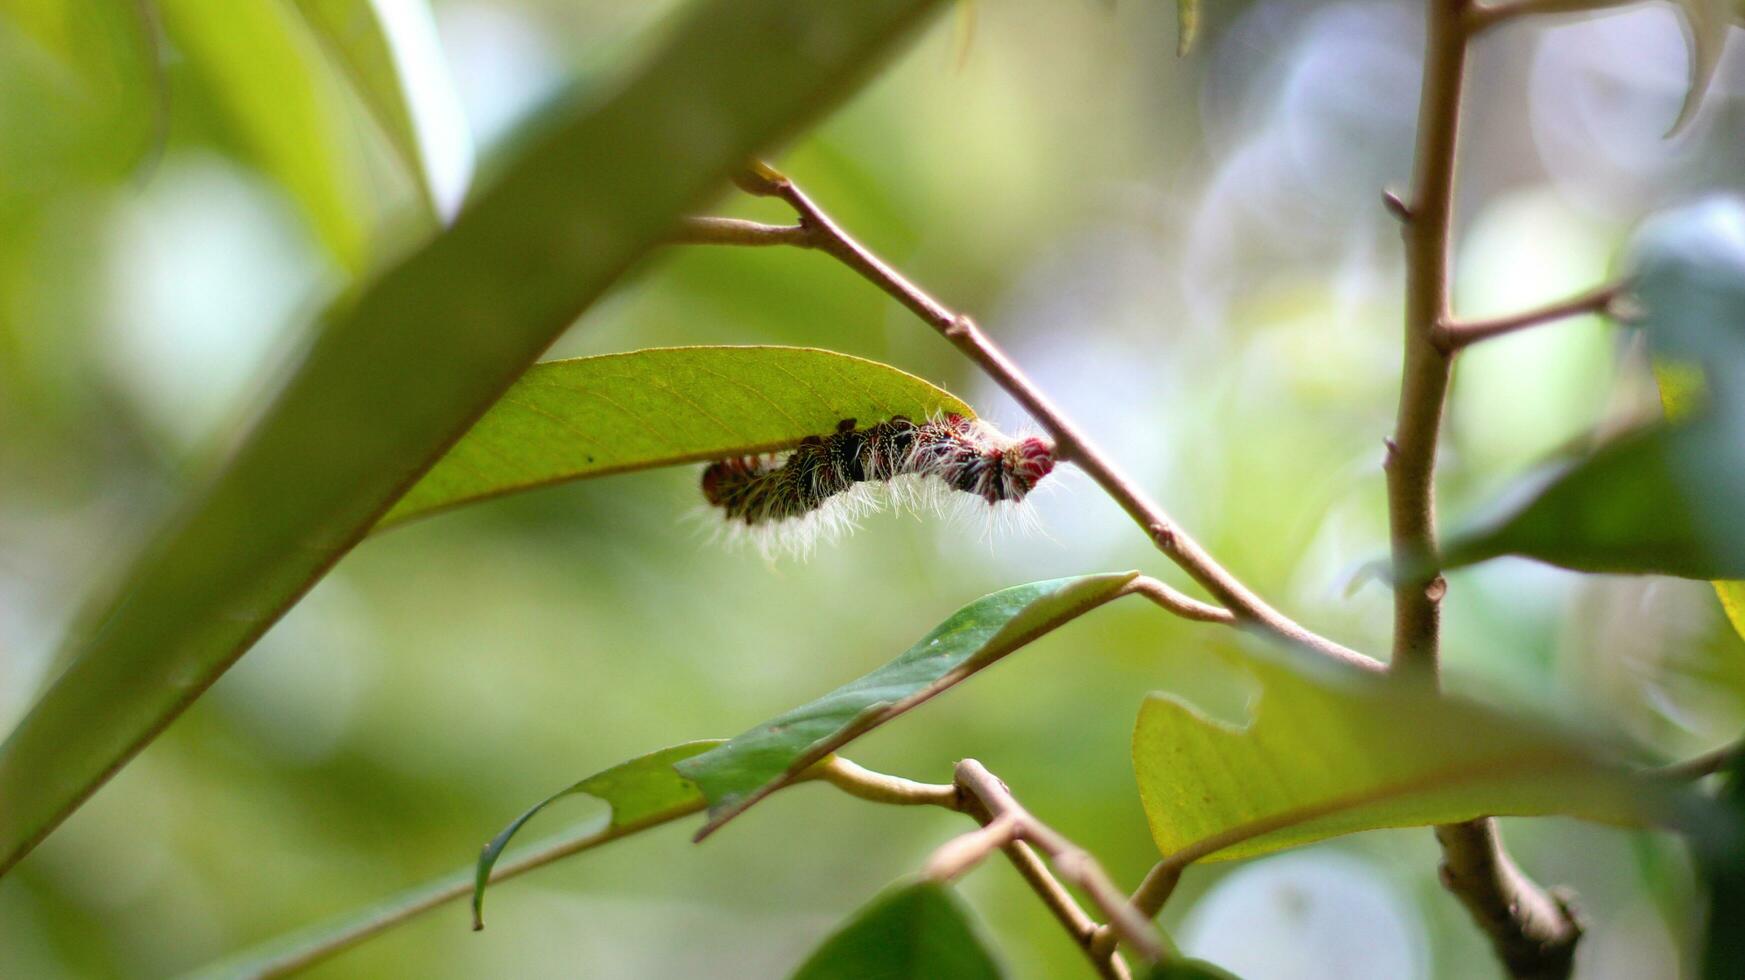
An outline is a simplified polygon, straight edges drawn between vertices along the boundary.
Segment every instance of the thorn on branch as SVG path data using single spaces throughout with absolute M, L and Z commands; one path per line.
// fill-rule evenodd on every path
M 1410 224 L 1414 218 L 1413 212 L 1398 192 L 1389 188 L 1383 190 L 1382 194 L 1384 209 L 1397 220 L 1404 224 Z

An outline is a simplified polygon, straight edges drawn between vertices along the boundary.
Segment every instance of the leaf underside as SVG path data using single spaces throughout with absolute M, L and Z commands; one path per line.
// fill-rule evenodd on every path
M 948 412 L 973 417 L 971 410 L 952 395 L 916 377 L 877 362 L 823 350 L 787 347 L 681 347 L 545 362 L 532 367 L 381 520 L 382 528 L 466 503 L 566 481 L 668 465 L 791 449 L 805 437 L 830 434 L 841 420 L 854 419 L 864 427 L 900 414 L 917 420 Z
M 1255 856 L 1357 831 L 1455 822 L 1485 815 L 1568 814 L 1606 822 L 1639 823 L 1662 817 L 1666 795 L 1598 757 L 1573 738 L 1489 709 L 1341 667 L 1302 672 L 1266 657 L 1242 661 L 1260 688 L 1245 728 L 1212 718 L 1172 696 L 1152 695 L 1141 709 L 1132 749 L 1143 803 L 1156 845 L 1167 856 L 1189 851 L 1196 860 L 1227 860 Z

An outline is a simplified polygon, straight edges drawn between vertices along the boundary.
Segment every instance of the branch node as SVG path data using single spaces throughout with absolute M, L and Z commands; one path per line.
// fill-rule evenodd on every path
M 972 319 L 966 315 L 958 314 L 952 320 L 942 331 L 946 338 L 953 341 L 959 341 L 970 337 L 975 332 L 976 328 Z
M 1383 189 L 1382 196 L 1384 209 L 1393 217 L 1403 224 L 1410 224 L 1414 219 L 1413 212 L 1398 192 L 1390 188 Z
M 1175 531 L 1167 525 L 1162 523 L 1153 523 L 1148 526 L 1147 530 L 1156 546 L 1161 550 L 1169 552 L 1176 546 L 1176 538 Z
M 1384 446 L 1384 454 L 1382 466 L 1384 470 L 1392 469 L 1400 452 L 1398 444 L 1392 436 L 1383 438 Z
M 1426 584 L 1424 591 L 1425 598 L 1432 603 L 1439 603 L 1445 597 L 1447 590 L 1447 582 L 1443 576 L 1438 575 Z

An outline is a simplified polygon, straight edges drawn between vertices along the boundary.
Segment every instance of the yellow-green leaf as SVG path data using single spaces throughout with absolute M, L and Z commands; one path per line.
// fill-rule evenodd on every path
M 528 371 L 383 519 L 386 526 L 468 502 L 559 482 L 660 466 L 789 449 L 808 436 L 829 434 L 842 419 L 855 419 L 865 426 L 900 414 L 919 420 L 944 412 L 973 416 L 969 408 L 944 390 L 894 368 L 857 357 L 814 349 L 778 347 L 692 347 L 656 349 L 543 363 Z
M 438 44 L 435 29 L 426 0 L 296 0 L 297 8 L 369 110 L 410 173 L 414 175 L 433 213 L 444 222 L 452 218 L 464 195 L 472 172 L 473 149 L 464 114 Z
M 1564 733 L 1395 680 L 1337 666 L 1306 673 L 1269 659 L 1246 660 L 1258 687 L 1246 725 L 1232 725 L 1169 695 L 1153 694 L 1142 707 L 1132 746 L 1143 804 L 1158 848 L 1187 861 L 1241 859 L 1356 831 L 1457 822 L 1485 815 L 1565 814 L 1616 823 L 1643 823 L 1668 815 L 1666 790 L 1603 760 L 1580 741 Z
M 333 256 L 346 268 L 360 271 L 367 263 L 367 247 L 373 221 L 361 150 L 345 110 L 342 91 L 335 85 L 316 45 L 281 0 L 157 0 L 171 39 L 227 114 L 230 128 L 261 168 L 288 191 Z
M 1177 57 L 1184 57 L 1191 52 L 1198 38 L 1201 14 L 1199 0 L 1177 0 L 1178 40 Z

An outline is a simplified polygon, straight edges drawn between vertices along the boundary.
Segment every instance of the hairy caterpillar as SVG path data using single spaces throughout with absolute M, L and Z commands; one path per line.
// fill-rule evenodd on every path
M 733 533 L 750 534 L 766 554 L 778 548 L 804 553 L 820 532 L 827 535 L 851 526 L 857 517 L 889 499 L 901 504 L 915 504 L 932 488 L 970 493 L 990 505 L 1021 502 L 1056 464 L 1052 445 L 1038 437 L 1010 438 L 982 421 L 950 415 L 918 424 L 901 415 L 861 430 L 854 419 L 843 419 L 831 435 L 809 437 L 787 455 L 731 458 L 708 465 L 701 476 L 704 500 L 721 511 Z

